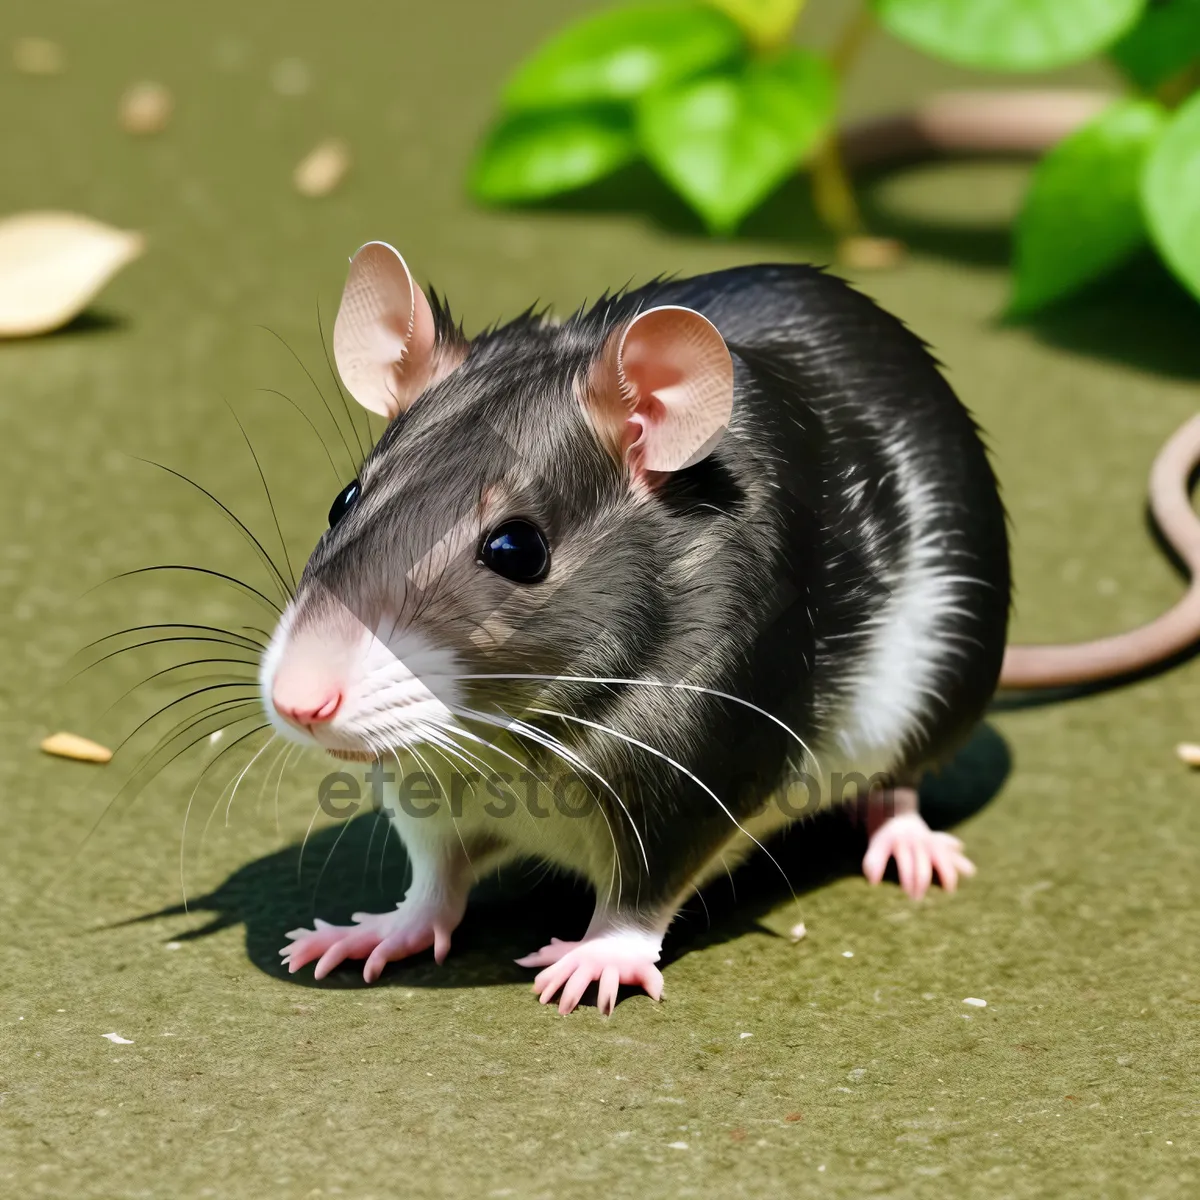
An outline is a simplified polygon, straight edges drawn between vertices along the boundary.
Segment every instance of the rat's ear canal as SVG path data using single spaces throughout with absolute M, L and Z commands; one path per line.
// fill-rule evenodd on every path
M 620 436 L 628 463 L 636 473 L 677 471 L 710 455 L 731 419 L 734 387 L 733 365 L 727 346 L 715 326 L 701 314 L 685 307 L 663 306 L 640 313 L 621 334 L 615 352 L 615 384 L 624 413 L 624 426 Z
M 385 242 L 370 242 L 359 249 L 352 259 L 333 332 L 333 349 L 338 371 L 350 394 L 364 407 L 390 419 L 407 409 L 430 382 L 433 370 L 436 335 L 434 319 L 426 297 L 414 281 L 401 255 Z

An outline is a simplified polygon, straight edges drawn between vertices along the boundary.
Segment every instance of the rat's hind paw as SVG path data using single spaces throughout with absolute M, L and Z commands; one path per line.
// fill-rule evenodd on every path
M 904 813 L 889 817 L 871 833 L 869 844 L 863 862 L 863 873 L 873 885 L 881 882 L 890 859 L 895 860 L 901 885 L 907 894 L 917 901 L 923 897 L 936 875 L 943 889 L 950 893 L 955 890 L 960 876 L 968 877 L 975 874 L 975 866 L 963 853 L 963 842 L 949 833 L 932 831 L 918 813 Z
M 405 902 L 398 905 L 396 911 L 380 914 L 354 913 L 352 926 L 335 926 L 318 919 L 314 921 L 315 930 L 295 929 L 285 935 L 293 941 L 279 951 L 291 974 L 310 962 L 317 959 L 314 978 L 320 980 L 346 959 L 366 959 L 363 971 L 364 980 L 370 984 L 378 978 L 386 964 L 418 953 L 433 946 L 435 959 L 440 965 L 449 952 L 451 935 L 461 919 L 462 911 Z
M 561 989 L 558 1011 L 563 1014 L 574 1011 L 591 982 L 598 982 L 597 1007 L 605 1016 L 613 1012 L 620 984 L 640 986 L 657 1002 L 663 992 L 663 976 L 655 964 L 660 957 L 661 937 L 639 930 L 625 929 L 589 936 L 576 943 L 553 939 L 549 945 L 516 961 L 521 966 L 543 968 L 534 981 L 533 989 L 542 1004 L 548 1004 Z

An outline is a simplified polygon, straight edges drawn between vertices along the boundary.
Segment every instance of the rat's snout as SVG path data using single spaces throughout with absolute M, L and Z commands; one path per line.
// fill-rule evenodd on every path
M 346 682 L 334 657 L 313 652 L 315 647 L 301 645 L 290 647 L 291 653 L 285 653 L 276 671 L 271 688 L 271 700 L 279 715 L 290 723 L 305 729 L 331 721 L 340 709 L 346 690 Z
M 276 709 L 286 720 L 300 727 L 307 727 L 332 720 L 342 704 L 342 690 L 331 690 L 327 687 L 319 687 L 315 690 L 303 680 L 298 687 L 291 689 L 277 677 L 272 691 L 272 701 Z
M 358 667 L 367 633 L 359 623 L 323 614 L 317 619 L 310 619 L 297 626 L 291 619 L 281 625 L 265 664 L 262 681 L 269 703 L 281 720 L 305 733 L 313 734 L 316 726 L 329 726 L 343 714 L 350 701 L 360 672 Z
M 428 722 L 443 723 L 451 719 L 449 704 L 457 698 L 456 678 L 460 669 L 453 654 L 400 623 L 392 612 L 371 613 L 371 625 L 330 594 L 310 591 L 282 616 L 260 668 L 260 686 L 268 716 L 280 733 L 294 741 L 318 745 L 341 758 L 354 757 L 374 758 L 382 748 L 404 743 Z

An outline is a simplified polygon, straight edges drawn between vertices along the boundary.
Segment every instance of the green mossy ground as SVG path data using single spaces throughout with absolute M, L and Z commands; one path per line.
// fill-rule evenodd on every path
M 478 212 L 462 198 L 463 167 L 506 69 L 565 13 L 561 3 L 407 5 L 56 3 L 14 0 L 0 17 L 0 42 L 40 33 L 65 45 L 68 72 L 42 80 L 0 68 L 0 211 L 69 207 L 149 234 L 150 248 L 69 331 L 0 349 L 2 696 L 0 884 L 0 1191 L 9 1196 L 945 1196 L 1186 1196 L 1196 1194 L 1197 933 L 1200 786 L 1173 757 L 1174 742 L 1200 736 L 1200 674 L 1194 664 L 1100 697 L 994 714 L 941 797 L 981 871 L 961 893 L 910 904 L 894 886 L 872 891 L 853 871 L 854 833 L 829 822 L 791 840 L 800 912 L 761 861 L 745 869 L 736 904 L 719 888 L 673 934 L 664 1004 L 629 998 L 607 1022 L 586 1008 L 567 1020 L 535 1004 L 512 955 L 582 926 L 584 899 L 559 884 L 472 909 L 449 964 L 394 968 L 371 990 L 346 973 L 318 987 L 273 968 L 282 930 L 378 891 L 380 841 L 356 822 L 317 879 L 338 829 L 318 824 L 297 883 L 295 850 L 310 820 L 318 762 L 292 767 L 278 797 L 252 773 L 225 821 L 221 768 L 191 810 L 184 867 L 194 910 L 126 924 L 180 902 L 180 827 L 203 754 L 174 765 L 136 800 L 99 817 L 137 755 L 99 769 L 38 755 L 40 736 L 60 726 L 116 743 L 170 688 L 105 715 L 139 672 L 120 658 L 65 686 L 65 660 L 90 638 L 147 621 L 256 622 L 255 606 L 192 577 L 150 574 L 83 594 L 105 576 L 150 563 L 187 562 L 264 577 L 233 532 L 187 488 L 131 456 L 155 458 L 208 484 L 266 535 L 272 529 L 255 472 L 222 400 L 237 404 L 263 457 L 294 551 L 312 544 L 337 483 L 307 425 L 261 387 L 281 388 L 322 422 L 320 401 L 271 328 L 328 384 L 317 331 L 317 300 L 329 322 L 348 253 L 368 238 L 387 237 L 478 327 L 540 298 L 566 308 L 623 280 L 771 258 L 827 260 L 800 186 L 785 189 L 736 241 L 711 242 L 657 189 L 640 216 L 615 187 L 545 214 Z M 1020 638 L 1075 638 L 1118 629 L 1153 616 L 1181 591 L 1144 524 L 1144 479 L 1156 447 L 1196 407 L 1200 313 L 1143 270 L 1034 326 L 1004 326 L 1006 234 L 1023 168 L 955 165 L 907 171 L 869 189 L 874 225 L 912 245 L 905 266 L 860 282 L 929 340 L 988 431 L 1013 521 Z M 878 40 L 857 74 L 850 111 L 881 108 L 964 78 Z M 320 203 L 299 198 L 289 183 L 294 162 L 326 135 L 346 136 L 357 161 L 343 189 Z M 139 77 L 168 82 L 179 106 L 169 133 L 139 142 L 116 129 L 116 96 Z M 295 98 L 271 89 L 272 66 L 291 57 L 310 65 L 311 88 Z M 813 33 L 826 38 L 845 5 L 813 4 Z M 811 933 L 798 947 L 780 934 L 801 915 Z

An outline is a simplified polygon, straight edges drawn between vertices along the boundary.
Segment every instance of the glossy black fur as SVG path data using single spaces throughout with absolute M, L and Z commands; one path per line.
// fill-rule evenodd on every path
M 455 648 L 473 671 L 613 676 L 691 682 L 733 694 L 778 716 L 812 745 L 827 739 L 889 595 L 886 580 L 910 538 L 886 448 L 901 433 L 912 436 L 913 460 L 938 504 L 938 534 L 954 572 L 973 578 L 968 607 L 949 627 L 959 653 L 947 660 L 923 725 L 913 727 L 890 767 L 902 779 L 946 756 L 977 721 L 997 684 L 1010 606 L 1006 519 L 977 429 L 920 341 L 897 320 L 835 277 L 809 267 L 767 264 L 652 285 L 606 299 L 556 326 L 531 313 L 473 339 L 466 361 L 391 425 L 363 470 L 364 514 L 352 512 L 320 546 L 306 572 L 345 592 L 363 593 L 372 570 L 386 591 L 388 560 L 413 561 L 501 478 L 514 490 L 510 514 L 533 518 L 547 531 L 555 558 L 542 600 L 465 565 L 408 615 L 417 626 L 436 610 L 440 638 L 462 617 Z M 473 703 L 550 728 L 619 787 L 651 861 L 647 874 L 624 813 L 598 789 L 620 841 L 626 879 L 638 878 L 637 904 L 653 906 L 677 896 L 731 833 L 730 814 L 744 819 L 776 785 L 799 749 L 781 728 L 745 707 L 695 691 L 562 682 L 533 690 L 510 684 L 472 684 Z M 694 307 L 718 326 L 734 359 L 736 392 L 732 425 L 709 459 L 666 480 L 650 501 L 634 502 L 621 465 L 601 446 L 580 411 L 575 390 L 614 333 L 639 310 L 666 304 Z M 531 713 L 544 707 L 610 726 L 657 748 L 706 784 L 726 808 L 665 759 L 597 730 Z M 467 636 L 485 614 L 502 606 L 512 631 L 501 644 L 482 646 Z M 460 338 L 440 303 L 434 311 L 443 340 Z

